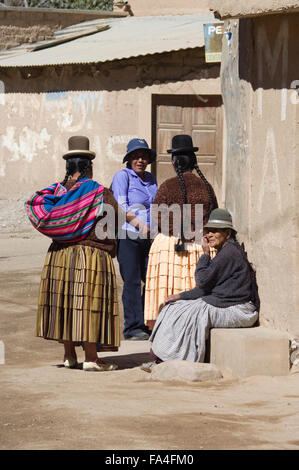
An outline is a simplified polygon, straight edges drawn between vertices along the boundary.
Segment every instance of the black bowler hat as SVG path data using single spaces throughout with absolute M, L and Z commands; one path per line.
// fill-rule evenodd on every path
M 198 149 L 198 147 L 194 147 L 193 144 L 191 136 L 183 134 L 178 134 L 180 135 L 175 135 L 172 139 L 172 149 L 167 150 L 168 153 L 177 154 L 177 153 L 188 152 L 196 152 Z
M 69 151 L 64 154 L 63 158 L 67 160 L 68 159 L 77 156 L 79 156 L 83 158 L 87 158 L 91 160 L 95 158 L 95 152 L 90 151 L 89 148 L 89 140 L 87 137 L 83 136 L 73 136 L 69 138 L 68 143 Z

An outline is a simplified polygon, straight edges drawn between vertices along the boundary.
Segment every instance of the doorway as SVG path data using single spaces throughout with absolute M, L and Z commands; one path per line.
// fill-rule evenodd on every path
M 172 137 L 177 134 L 187 134 L 192 135 L 193 145 L 200 148 L 196 153 L 197 160 L 199 167 L 214 189 L 219 202 L 221 200 L 222 182 L 222 161 L 223 117 L 222 100 L 220 96 L 214 95 L 153 95 L 152 104 L 152 146 L 157 150 L 157 157 L 156 161 L 152 166 L 152 170 L 156 177 L 159 186 L 166 179 L 176 175 L 171 164 L 171 155 L 167 153 L 167 149 L 171 148 Z

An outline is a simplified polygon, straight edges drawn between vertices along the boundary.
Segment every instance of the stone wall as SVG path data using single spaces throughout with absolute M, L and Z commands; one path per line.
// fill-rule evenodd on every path
M 54 36 L 53 32 L 59 29 L 58 24 L 53 27 L 46 25 L 39 25 L 27 27 L 9 26 L 0 26 L 0 50 L 6 50 L 20 45 L 26 43 L 31 43 L 43 40 L 47 40 L 52 38 Z
M 10 8 L 0 8 L 0 49 L 8 49 L 19 45 L 23 43 L 30 43 L 41 40 L 50 39 L 53 35 L 54 31 L 64 28 L 71 25 L 100 18 L 120 17 L 128 15 L 122 12 L 83 11 L 31 8 L 22 8 L 12 7 Z
M 0 8 L 0 25 L 8 26 L 12 25 L 22 27 L 27 27 L 37 25 L 47 25 L 53 27 L 57 25 L 62 28 L 85 21 L 91 21 L 100 18 L 124 17 L 128 15 L 121 11 L 110 12 L 95 10 L 70 10 L 58 9 L 36 8 L 30 8 L 11 7 L 7 8 Z

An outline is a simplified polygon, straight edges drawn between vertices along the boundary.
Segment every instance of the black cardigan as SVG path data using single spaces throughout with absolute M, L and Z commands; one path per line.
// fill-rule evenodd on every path
M 180 298 L 184 300 L 196 299 L 201 297 L 205 302 L 217 307 L 227 307 L 255 300 L 251 289 L 258 286 L 253 286 L 253 272 L 250 266 L 245 253 L 237 242 L 231 238 L 228 241 L 212 260 L 209 255 L 203 254 L 198 261 L 195 273 L 195 279 L 197 287 L 191 290 L 180 293 Z

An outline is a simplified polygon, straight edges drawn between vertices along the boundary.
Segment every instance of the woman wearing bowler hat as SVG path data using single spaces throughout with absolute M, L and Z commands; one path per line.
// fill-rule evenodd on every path
M 83 344 L 85 355 L 83 371 L 108 371 L 116 369 L 115 365 L 101 362 L 97 355 L 97 346 L 99 342 L 105 350 L 117 350 L 120 343 L 120 331 L 115 271 L 112 258 L 116 253 L 116 241 L 105 236 L 98 240 L 96 234 L 96 224 L 104 218 L 104 203 L 113 206 L 117 222 L 118 206 L 111 191 L 92 179 L 93 170 L 92 161 L 95 157 L 95 153 L 89 150 L 89 139 L 84 136 L 74 136 L 69 139 L 69 149 L 63 156 L 66 162 L 66 174 L 64 180 L 33 194 L 26 204 L 27 215 L 35 228 L 53 240 L 47 252 L 41 278 L 38 306 L 36 334 L 40 337 L 64 343 L 64 366 L 68 368 L 77 368 L 78 364 L 75 346 Z
M 156 152 L 150 148 L 144 139 L 134 138 L 128 142 L 126 154 L 123 159 L 123 163 L 126 163 L 126 168 L 117 172 L 114 176 L 112 183 L 112 188 L 115 199 L 127 214 L 127 221 L 123 226 L 119 234 L 117 256 L 123 283 L 122 299 L 124 311 L 124 338 L 128 340 L 148 340 L 150 332 L 144 323 L 144 298 L 142 286 L 145 280 L 150 244 L 150 226 L 151 222 L 150 213 L 151 205 L 157 191 L 157 185 L 155 177 L 146 170 L 147 165 L 153 162 L 156 157 Z
M 250 327 L 254 325 L 258 319 L 260 303 L 256 281 L 255 272 L 248 260 L 243 246 L 238 243 L 235 230 L 230 213 L 225 209 L 216 209 L 211 212 L 208 222 L 204 225 L 202 244 L 203 252 L 197 264 L 194 277 L 196 282 L 196 288 L 178 294 L 169 296 L 165 301 L 154 327 L 150 340 L 152 344 L 151 351 L 156 362 L 144 364 L 141 368 L 149 373 L 158 362 L 173 360 L 186 360 L 192 362 L 204 362 L 205 356 L 205 343 L 209 336 L 210 328 L 231 328 Z M 215 257 L 211 259 L 211 248 L 216 251 Z
M 159 234 L 155 237 L 150 250 L 146 282 L 145 305 L 145 320 L 148 325 L 152 326 L 165 299 L 170 295 L 195 287 L 194 280 L 194 272 L 198 260 L 202 252 L 201 244 L 192 239 L 185 240 L 182 226 L 176 227 L 176 220 L 170 212 L 168 225 L 163 229 L 160 213 L 157 221 Z M 177 177 L 170 178 L 163 182 L 159 188 L 154 201 L 155 205 L 169 207 L 176 203 L 180 208 L 182 222 L 183 204 L 189 204 L 191 208 L 191 227 L 194 232 L 195 227 L 196 205 L 203 205 L 203 223 L 206 223 L 211 210 L 218 207 L 216 196 L 212 187 L 198 167 L 195 153 L 199 148 L 194 146 L 190 135 L 181 134 L 173 137 L 171 149 L 166 151 L 171 154 L 173 166 Z M 197 175 L 192 172 L 195 168 Z

